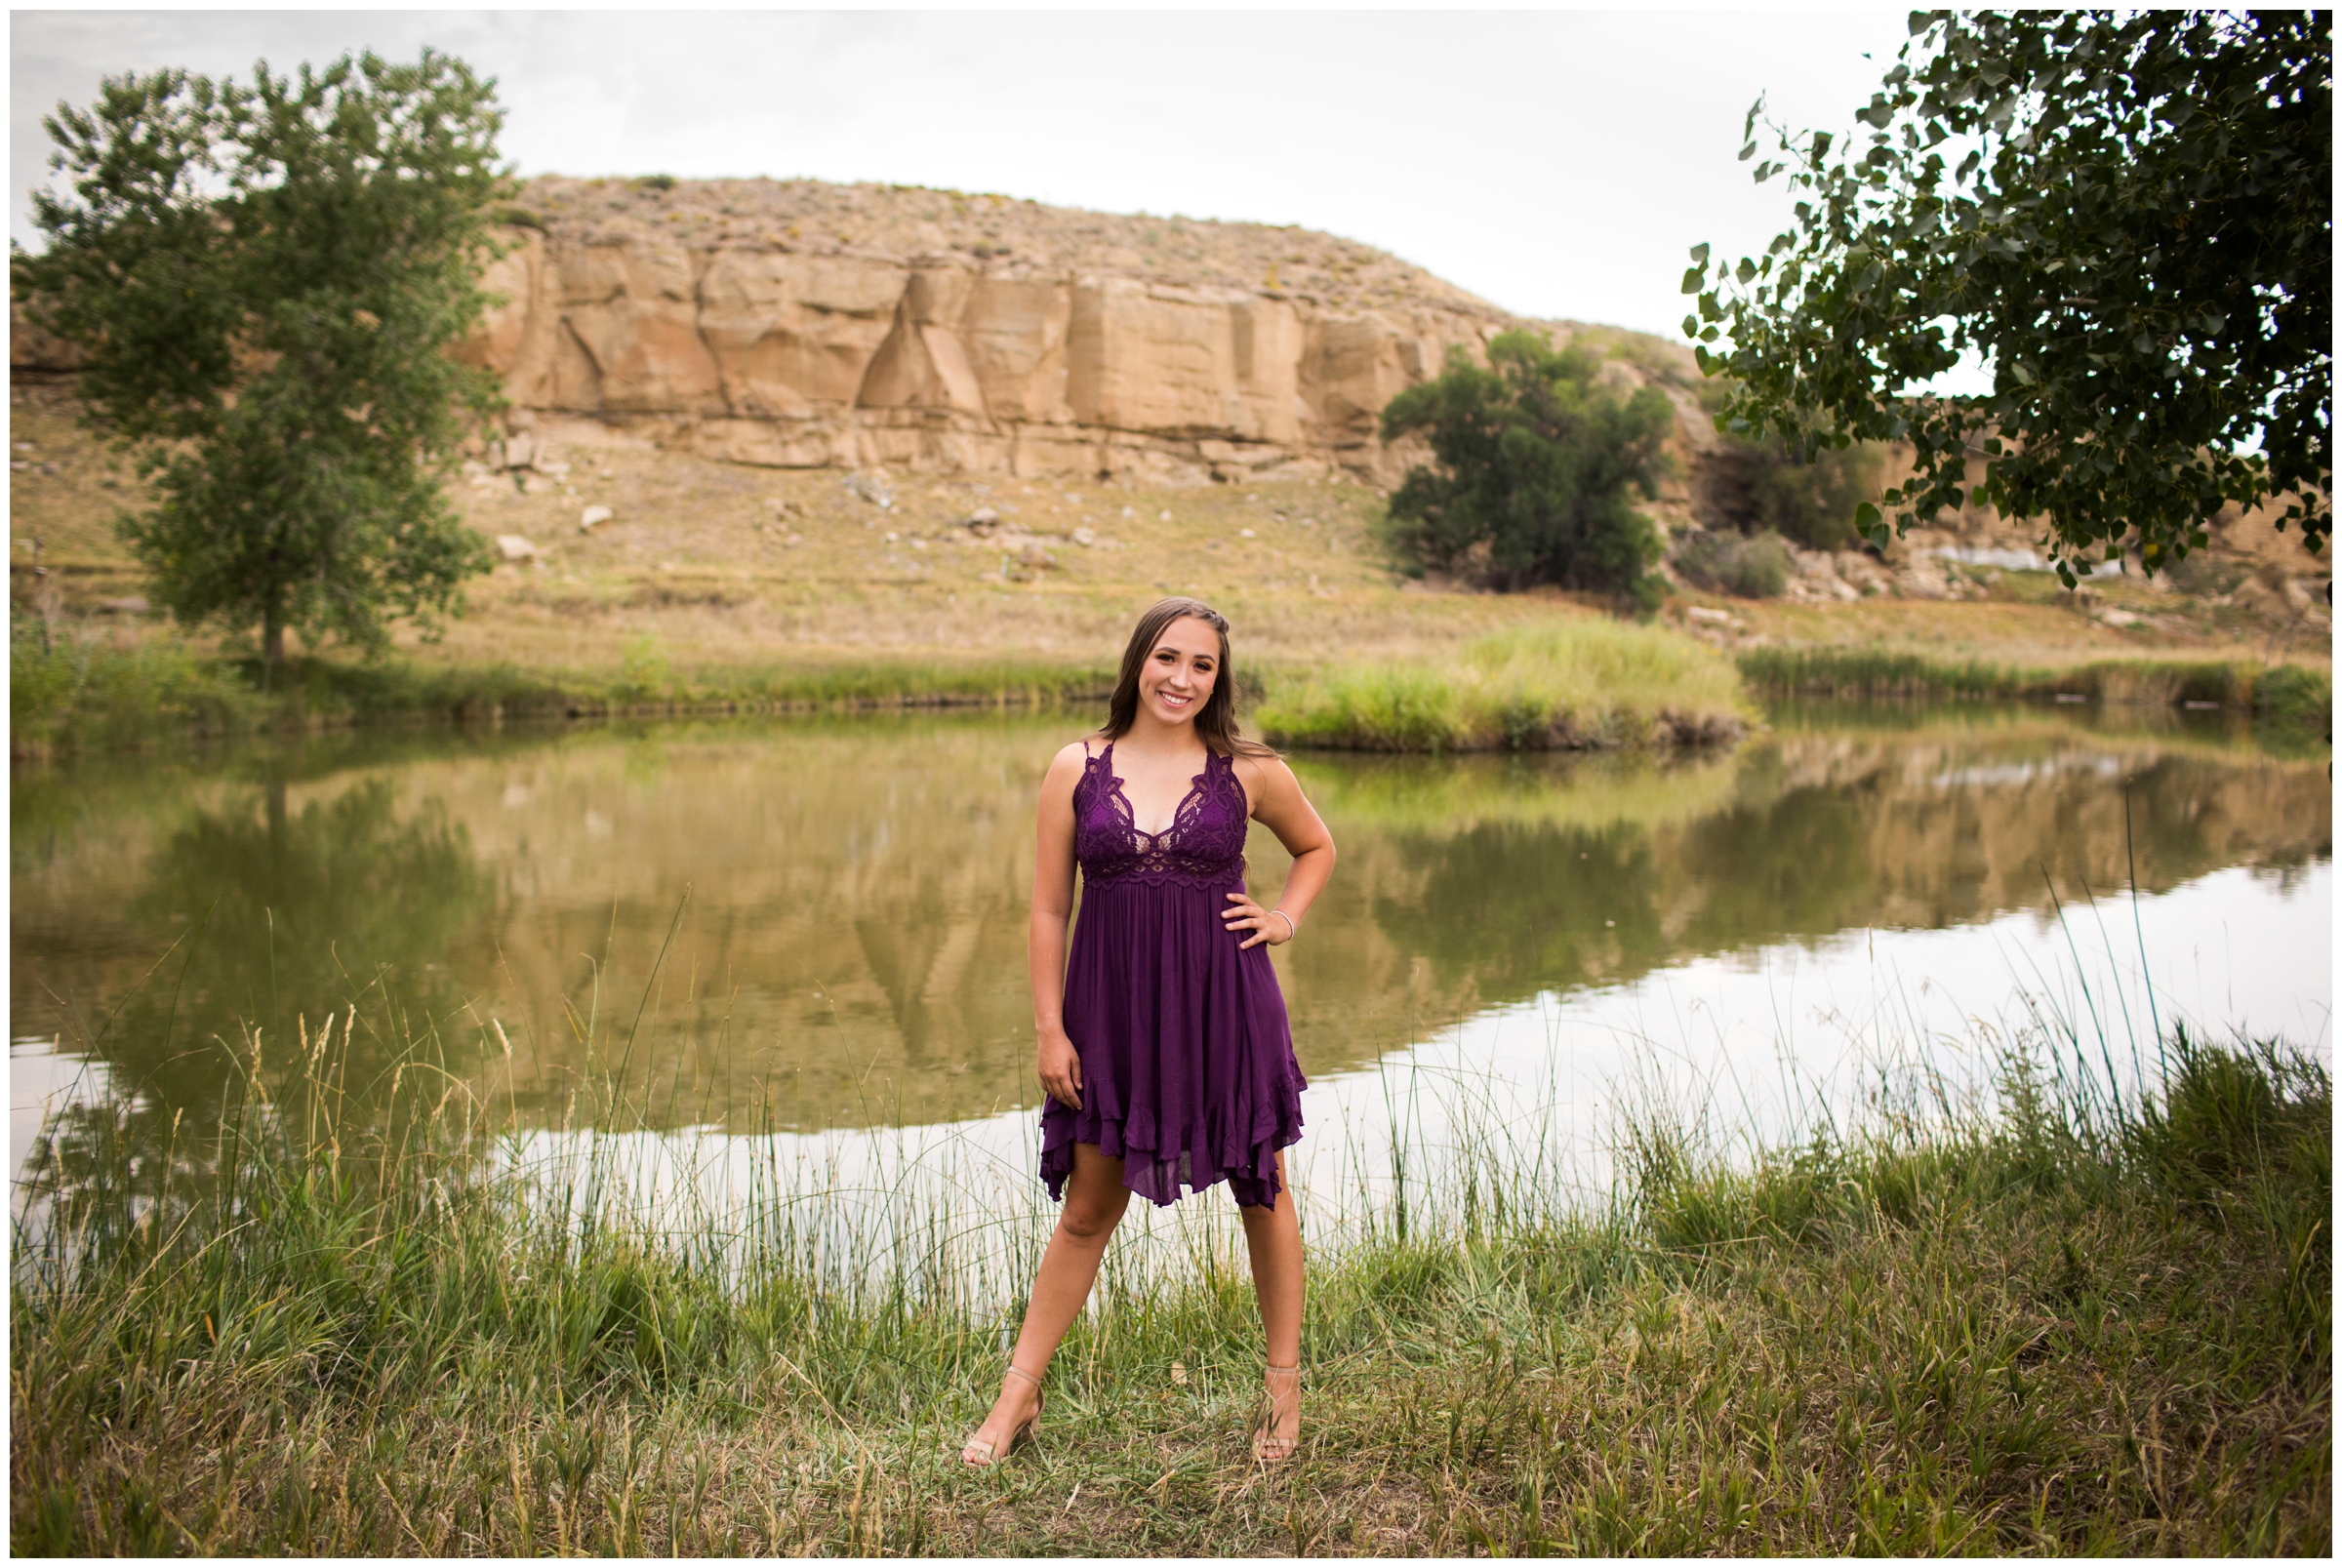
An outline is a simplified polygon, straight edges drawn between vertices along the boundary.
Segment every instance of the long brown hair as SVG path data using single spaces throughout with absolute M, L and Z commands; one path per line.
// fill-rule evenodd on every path
M 1195 731 L 1211 750 L 1225 756 L 1274 757 L 1274 749 L 1243 736 L 1235 715 L 1235 684 L 1230 646 L 1230 624 L 1222 615 L 1201 601 L 1184 596 L 1160 599 L 1140 617 L 1122 656 L 1118 679 L 1110 701 L 1108 720 L 1098 733 L 1109 742 L 1120 739 L 1134 725 L 1139 700 L 1139 680 L 1145 664 L 1166 628 L 1177 620 L 1192 618 L 1203 622 L 1217 632 L 1219 645 L 1219 661 L 1212 693 L 1194 718 Z

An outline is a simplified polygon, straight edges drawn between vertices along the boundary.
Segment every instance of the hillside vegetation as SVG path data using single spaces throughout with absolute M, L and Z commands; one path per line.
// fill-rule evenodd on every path
M 1604 615 L 1613 607 L 1598 595 L 1476 592 L 1438 576 L 1401 581 L 1383 543 L 1385 495 L 1346 475 L 1155 485 L 972 474 L 767 468 L 708 459 L 640 432 L 571 422 L 567 442 L 540 441 L 526 470 L 468 465 L 454 494 L 469 524 L 515 555 L 470 588 L 471 613 L 432 643 L 402 632 L 391 659 L 369 666 L 332 649 L 306 649 L 286 690 L 262 695 L 244 642 L 173 630 L 142 612 L 143 585 L 109 520 L 138 491 L 125 465 L 77 423 L 69 381 L 21 381 L 13 388 L 12 664 L 17 750 L 155 739 L 157 724 L 223 731 L 269 723 L 868 703 L 1087 700 L 1103 689 L 1132 617 L 1161 593 L 1194 593 L 1232 617 L 1246 690 L 1358 665 L 1442 667 L 1491 634 Z M 1850 552 L 1797 551 L 1784 598 L 1753 601 L 1666 575 L 1660 621 L 1733 655 L 1840 649 L 1941 666 L 2043 670 L 2144 658 L 2209 665 L 2326 664 L 2330 619 L 2298 579 L 2218 555 L 2153 583 L 2105 577 L 2071 594 L 2047 573 L 1941 561 L 1913 549 L 1900 565 Z M 1687 542 L 1707 503 L 1688 413 L 1651 515 Z M 1663 343 L 1589 331 L 1619 372 L 1692 400 Z

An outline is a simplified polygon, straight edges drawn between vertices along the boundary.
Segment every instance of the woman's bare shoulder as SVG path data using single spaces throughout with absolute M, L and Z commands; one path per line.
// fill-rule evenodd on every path
M 1089 758 L 1096 756 L 1100 748 L 1094 739 L 1087 738 L 1066 744 L 1053 757 L 1046 776 L 1046 783 L 1061 784 L 1078 777 Z
M 1273 754 L 1256 755 L 1239 753 L 1232 759 L 1233 769 L 1256 812 L 1261 804 L 1288 790 L 1298 789 L 1298 784 L 1283 759 Z

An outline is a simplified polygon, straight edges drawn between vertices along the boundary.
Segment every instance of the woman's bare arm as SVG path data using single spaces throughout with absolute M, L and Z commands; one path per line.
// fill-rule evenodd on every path
M 1055 756 L 1042 784 L 1038 808 L 1035 869 L 1029 935 L 1029 965 L 1035 1023 L 1038 1076 L 1047 1094 L 1071 1108 L 1080 1107 L 1080 1069 L 1078 1058 L 1062 1023 L 1069 924 L 1074 898 L 1073 789 L 1080 777 L 1086 753 L 1081 744 L 1067 745 Z
M 1295 935 L 1309 908 L 1330 877 L 1336 854 L 1332 837 L 1282 759 L 1242 758 L 1236 766 L 1252 805 L 1252 815 L 1272 830 L 1295 860 L 1275 906 L 1266 909 L 1245 894 L 1232 894 L 1223 917 L 1228 930 L 1251 934 L 1239 945 L 1281 945 Z

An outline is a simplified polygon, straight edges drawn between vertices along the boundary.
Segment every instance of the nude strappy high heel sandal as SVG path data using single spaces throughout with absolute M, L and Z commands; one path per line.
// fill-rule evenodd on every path
M 978 1439 L 972 1434 L 963 1446 L 961 1456 L 963 1463 L 972 1467 L 987 1467 L 1035 1434 L 1046 1394 L 1036 1393 L 1034 1413 L 1016 1427 L 1002 1444 Z M 1009 1375 L 1022 1379 L 1040 1389 L 1041 1379 L 1010 1363 L 1006 1370 Z
M 1278 1435 L 1274 1431 L 1279 1401 L 1275 1393 L 1270 1392 L 1267 1422 L 1253 1436 L 1253 1452 L 1255 1459 L 1267 1463 L 1274 1463 L 1290 1459 L 1298 1449 L 1298 1438 Z M 1294 1381 L 1290 1396 L 1297 1400 L 1299 1393 L 1299 1363 L 1291 1367 L 1267 1366 L 1264 1373 L 1270 1376 L 1290 1376 Z

